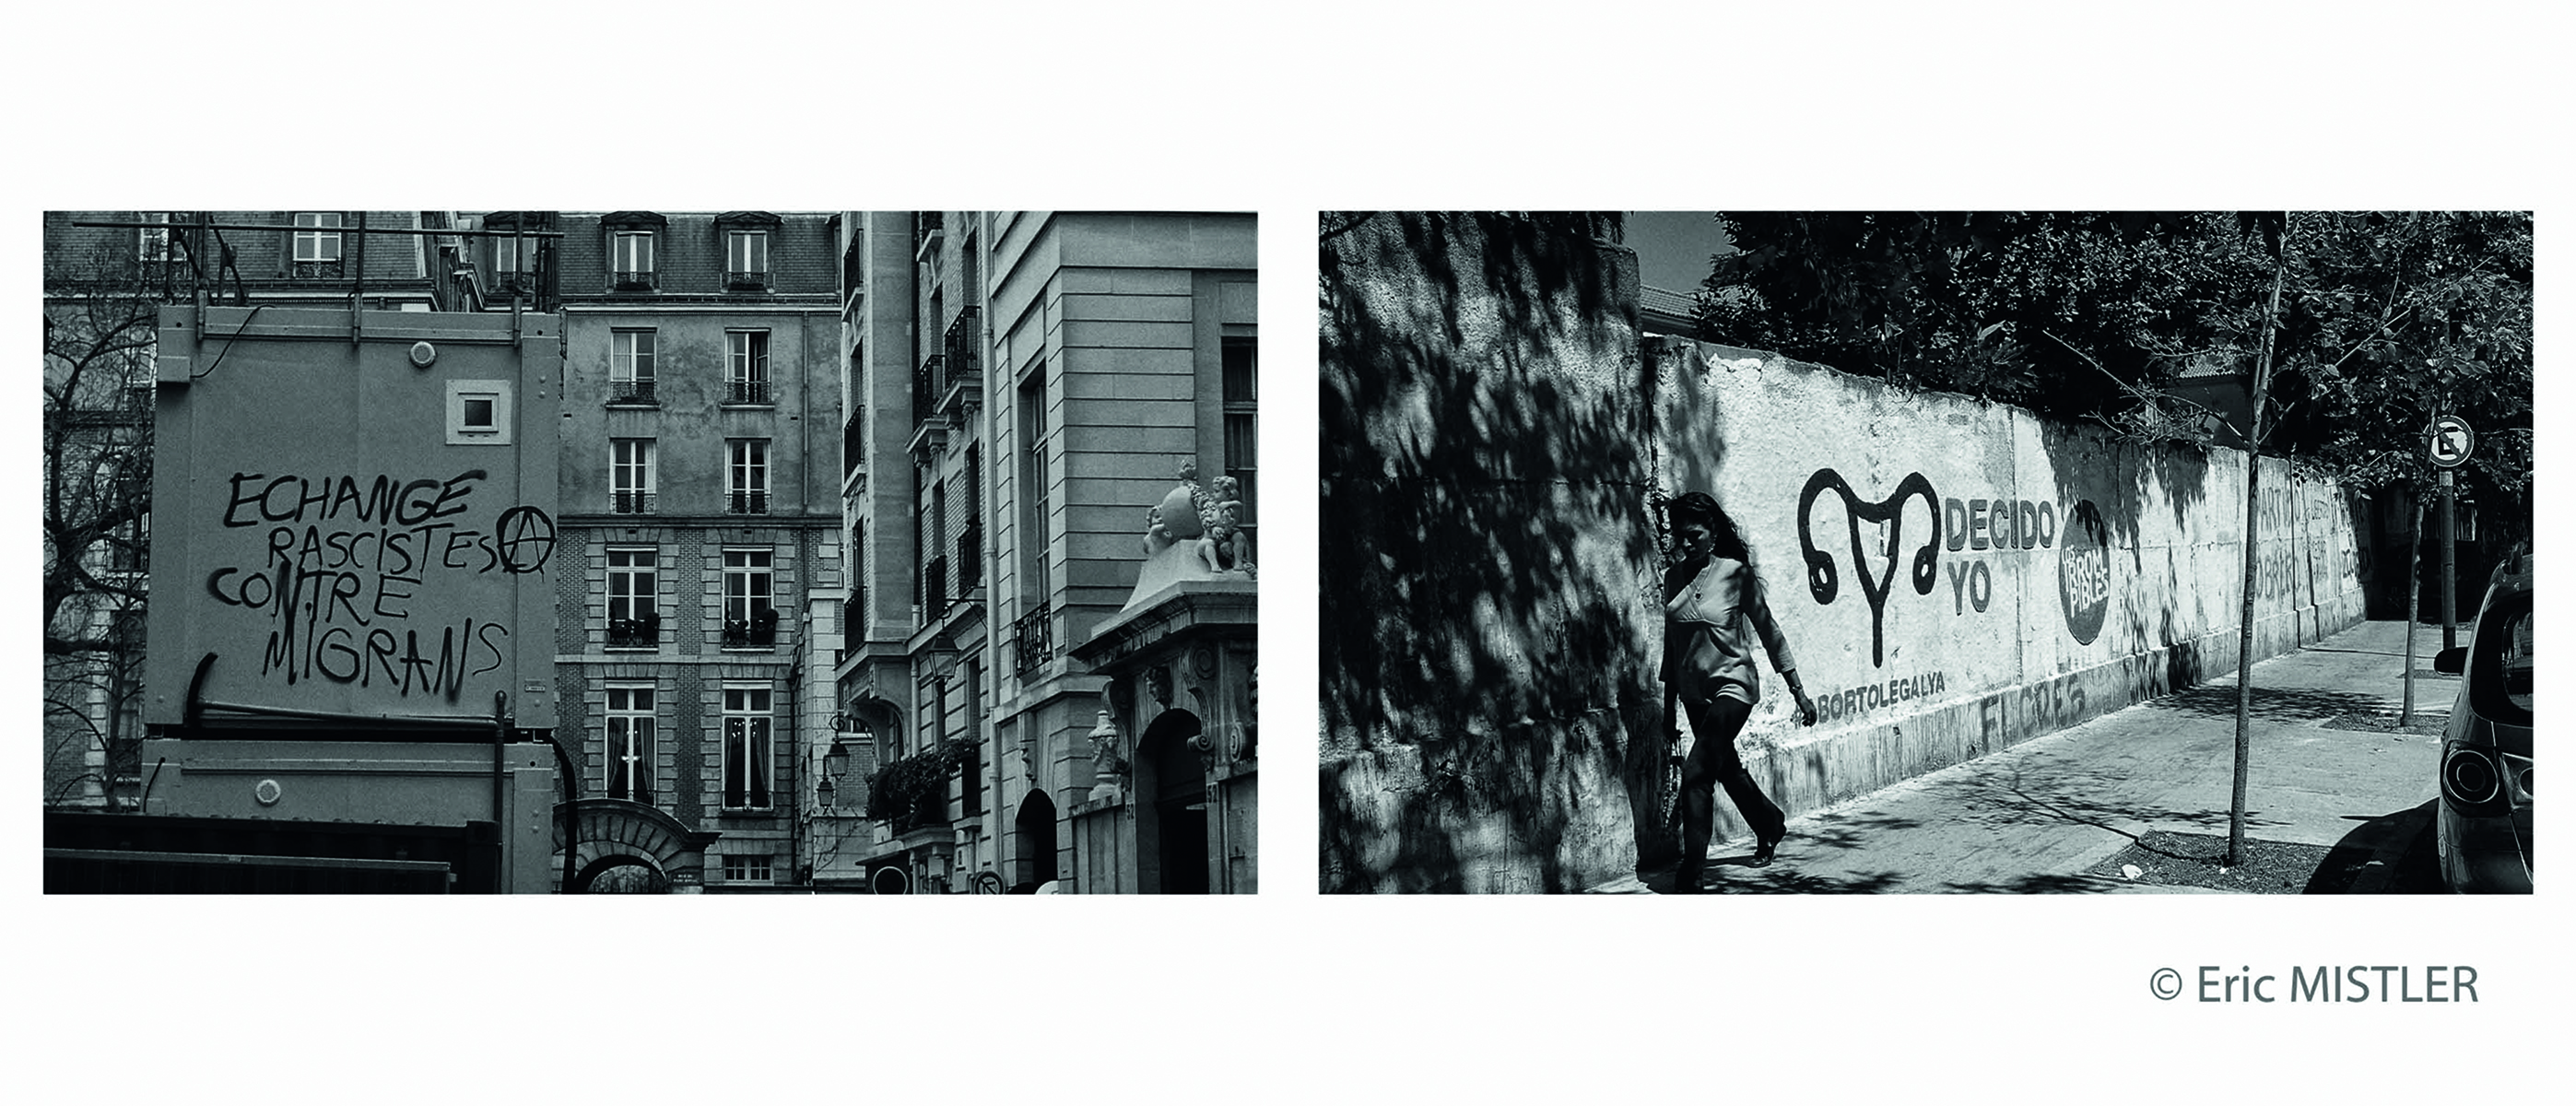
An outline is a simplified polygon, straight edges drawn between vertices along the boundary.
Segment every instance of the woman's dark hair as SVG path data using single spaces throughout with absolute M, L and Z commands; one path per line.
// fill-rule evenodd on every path
M 1713 554 L 1752 566 L 1752 560 L 1749 548 L 1730 518 L 1710 494 L 1693 490 L 1673 498 L 1667 503 L 1667 512 L 1671 527 L 1676 530 L 1687 521 L 1697 521 L 1709 526 L 1714 536 Z

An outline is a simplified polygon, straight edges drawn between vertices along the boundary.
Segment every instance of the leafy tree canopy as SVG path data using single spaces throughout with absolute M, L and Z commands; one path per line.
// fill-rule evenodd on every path
M 2277 262 L 2284 282 L 2264 452 L 2293 457 L 2364 489 L 2426 482 L 2423 431 L 2438 409 L 2466 416 L 2482 437 L 2463 484 L 2509 519 L 2528 519 L 2532 390 L 2531 216 L 2528 212 L 2276 213 L 1928 213 L 1724 213 L 1718 220 L 1740 252 L 1716 258 L 1700 298 L 1701 336 L 1919 386 L 2014 403 L 2063 421 L 2097 420 L 2145 437 L 2190 436 L 2163 389 L 2184 373 L 2252 372 Z

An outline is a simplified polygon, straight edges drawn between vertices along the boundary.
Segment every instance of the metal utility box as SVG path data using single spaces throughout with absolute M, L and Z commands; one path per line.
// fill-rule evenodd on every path
M 283 833 L 375 826 L 389 833 L 398 827 L 462 827 L 474 822 L 497 825 L 501 891 L 544 894 L 550 888 L 557 773 L 552 749 L 536 743 L 497 745 L 442 741 L 347 741 L 238 738 L 223 740 L 152 740 L 142 745 L 142 764 L 151 781 L 145 799 L 145 816 L 220 820 L 237 826 L 265 822 Z
M 146 718 L 155 727 L 223 725 L 219 719 L 312 717 L 430 721 L 506 716 L 515 730 L 550 730 L 554 615 L 556 450 L 562 358 L 560 317 L 262 307 L 165 307 L 160 315 Z

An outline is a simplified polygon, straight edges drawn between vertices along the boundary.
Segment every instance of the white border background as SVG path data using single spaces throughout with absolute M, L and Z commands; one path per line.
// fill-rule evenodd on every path
M 584 5 L 570 13 L 478 1 L 413 7 L 54 5 L 8 17 L 9 290 L 35 298 L 40 210 L 300 205 L 522 209 L 1247 208 L 1261 212 L 1267 488 L 1314 488 L 1314 235 L 1318 208 L 2528 208 L 2553 233 L 2567 192 L 2566 38 L 2536 4 L 1801 5 L 1434 6 L 982 3 L 893 14 L 765 0 L 690 7 Z M 10 1083 L 53 1097 L 386 1101 L 769 1098 L 1416 1099 L 1971 1093 L 2004 1101 L 2480 1096 L 2569 1084 L 2551 1026 L 2568 1007 L 2565 893 L 2508 901 L 2214 897 L 1324 898 L 1314 894 L 1314 571 L 1293 535 L 1317 533 L 1313 501 L 1266 502 L 1263 895 L 1242 900 L 726 898 L 405 902 L 43 898 L 33 801 L 18 804 L 10 899 Z M 2479 1005 L 2204 1005 L 2151 999 L 2149 973 L 2204 964 L 2278 972 L 2324 964 L 2475 964 Z M 37 715 L 32 635 L 21 636 L 4 686 L 22 724 Z M 0 486 L 0 518 L 35 518 L 34 480 Z M 23 351 L 37 316 L 23 307 L 5 325 Z M 2554 427 L 2562 391 L 2542 372 L 2541 409 Z M 2566 285 L 2543 278 L 2544 315 L 2556 319 Z M 36 404 L 10 415 L 31 443 Z

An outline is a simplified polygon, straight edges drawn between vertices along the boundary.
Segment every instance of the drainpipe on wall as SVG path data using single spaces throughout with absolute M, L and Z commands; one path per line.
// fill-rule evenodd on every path
M 789 864 L 791 881 L 797 885 L 811 887 L 811 876 L 800 877 L 799 871 L 803 866 L 804 794 L 801 769 L 806 747 L 799 722 L 803 657 L 811 615 L 810 606 L 800 617 L 793 662 L 788 676 L 788 731 L 791 742 L 790 788 L 791 792 L 790 817 L 791 847 Z

